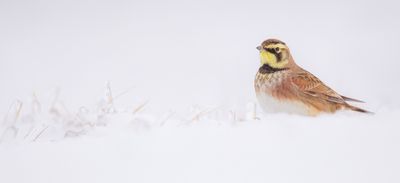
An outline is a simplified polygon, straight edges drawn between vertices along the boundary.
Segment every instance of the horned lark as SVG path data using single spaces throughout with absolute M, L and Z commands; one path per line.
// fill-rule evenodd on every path
M 263 110 L 267 112 L 284 112 L 301 114 L 314 116 L 322 112 L 333 113 L 342 109 L 348 109 L 359 112 L 370 113 L 365 110 L 348 104 L 347 101 L 362 102 L 362 101 L 340 95 L 326 85 L 312 74 L 298 66 L 294 61 L 289 49 L 285 43 L 276 39 L 268 39 L 256 48 L 260 51 L 261 65 L 256 75 L 254 83 L 257 98 Z

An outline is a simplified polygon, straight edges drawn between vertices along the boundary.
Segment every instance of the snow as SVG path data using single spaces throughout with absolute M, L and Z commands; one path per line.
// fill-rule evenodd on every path
M 177 0 L 167 1 L 64 1 L 14 1 L 2 0 L 0 4 L 0 130 L 0 182 L 14 183 L 31 182 L 49 183 L 54 182 L 300 182 L 308 183 L 329 182 L 400 183 L 400 122 L 400 96 L 398 50 L 400 41 L 399 2 L 389 0 L 316 2 L 309 0 L 299 2 L 254 0 L 244 2 L 219 0 L 191 2 Z M 256 48 L 264 39 L 272 37 L 281 39 L 288 44 L 297 63 L 343 95 L 365 101 L 355 105 L 374 112 L 374 116 L 344 110 L 336 114 L 312 117 L 284 114 L 263 114 L 257 106 L 252 82 L 260 62 Z
M 400 178 L 399 174 L 400 168 L 400 146 L 400 125 L 397 118 L 400 111 L 383 108 L 374 115 L 368 115 L 349 112 L 342 112 L 335 115 L 323 115 L 316 118 L 303 116 L 283 114 L 265 114 L 254 112 L 251 103 L 241 113 L 238 108 L 229 110 L 224 107 L 195 107 L 185 112 L 167 112 L 158 116 L 146 111 L 144 106 L 141 112 L 124 111 L 115 106 L 106 105 L 97 112 L 81 109 L 74 118 L 63 114 L 55 109 L 50 113 L 42 113 L 30 114 L 28 119 L 17 121 L 14 126 L 19 130 L 17 134 L 10 133 L 2 136 L 0 150 L 0 162 L 1 182 L 162 182 L 337 182 L 397 182 Z
M 362 116 L 347 114 L 315 118 L 278 114 L 266 116 L 261 120 L 238 122 L 221 122 L 199 121 L 183 125 L 148 126 L 144 128 L 134 123 L 146 122 L 125 120 L 111 121 L 117 123 L 99 127 L 81 137 L 72 137 L 56 142 L 45 141 L 32 143 L 24 141 L 16 144 L 2 144 L 0 151 L 0 169 L 2 182 L 144 182 L 309 182 L 395 182 L 399 181 L 400 160 L 399 156 L 400 126 L 395 119 L 399 111 L 391 111 L 384 115 Z

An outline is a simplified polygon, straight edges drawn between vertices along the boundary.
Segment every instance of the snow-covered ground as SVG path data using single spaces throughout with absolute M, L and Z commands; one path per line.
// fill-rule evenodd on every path
M 333 182 L 396 182 L 400 180 L 400 125 L 397 119 L 400 110 L 381 109 L 376 115 L 361 115 L 354 113 L 340 113 L 334 116 L 324 115 L 317 118 L 283 114 L 255 115 L 250 106 L 241 113 L 234 113 L 235 109 L 207 108 L 195 107 L 186 113 L 168 112 L 159 116 L 147 114 L 145 108 L 136 112 L 122 110 L 106 105 L 96 113 L 84 108 L 71 117 L 55 107 L 45 114 L 39 112 L 24 117 L 15 124 L 16 133 L 11 129 L 2 138 L 0 149 L 0 162 L 1 182 L 156 182 Z
M 261 116 L 261 120 L 249 120 L 243 121 L 226 118 L 225 120 L 214 120 L 217 114 L 205 114 L 196 119 L 192 118 L 180 119 L 176 116 L 166 115 L 159 119 L 152 119 L 152 116 L 117 113 L 107 114 L 101 123 L 78 127 L 88 131 L 71 131 L 60 137 L 55 124 L 48 128 L 43 125 L 29 136 L 25 137 L 25 133 L 12 141 L 2 142 L 0 149 L 0 162 L 1 182 L 125 182 L 328 182 L 396 182 L 400 180 L 400 132 L 400 125 L 397 119 L 400 110 L 382 110 L 374 116 L 343 113 L 335 116 L 327 115 L 316 118 L 278 114 Z M 41 134 L 41 128 L 48 129 Z
M 303 182 L 400 183 L 400 85 L 398 81 L 400 77 L 398 53 L 400 39 L 399 2 L 389 0 L 373 1 L 273 1 L 263 0 L 237 1 L 209 0 L 194 2 L 176 0 L 168 1 L 82 1 L 78 0 L 62 1 L 16 1 L 0 0 L 0 147 L 0 183 L 105 182 Z M 315 118 L 288 114 L 262 114 L 257 106 L 252 82 L 259 65 L 256 46 L 269 37 L 280 38 L 288 44 L 297 63 L 314 74 L 341 94 L 366 101 L 358 106 L 373 111 L 376 115 L 368 115 L 344 111 L 334 115 L 323 115 Z

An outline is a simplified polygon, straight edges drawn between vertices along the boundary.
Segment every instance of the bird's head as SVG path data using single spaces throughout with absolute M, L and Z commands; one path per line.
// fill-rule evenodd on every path
M 257 48 L 260 52 L 261 65 L 265 65 L 265 64 L 273 68 L 280 69 L 286 68 L 290 61 L 290 53 L 289 49 L 284 42 L 281 41 L 276 39 L 269 39 L 267 40 L 266 40 L 259 46 Z

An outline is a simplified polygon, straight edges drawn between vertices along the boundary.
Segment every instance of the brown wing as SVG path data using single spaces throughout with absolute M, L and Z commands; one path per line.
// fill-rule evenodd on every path
M 345 100 L 338 94 L 333 90 L 327 86 L 316 77 L 310 73 L 304 70 L 300 70 L 300 71 L 295 73 L 291 79 L 292 84 L 293 84 L 295 89 L 306 96 L 320 100 L 341 104 L 345 104 Z

